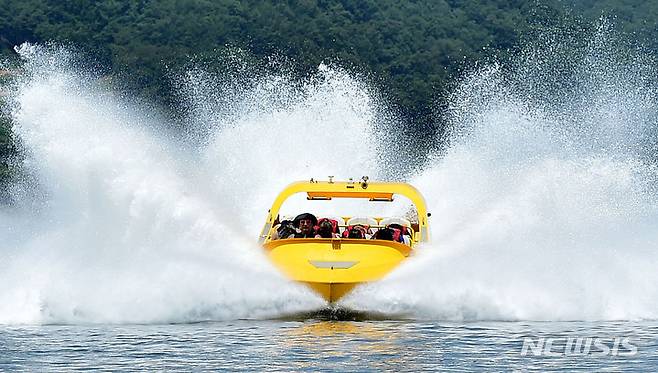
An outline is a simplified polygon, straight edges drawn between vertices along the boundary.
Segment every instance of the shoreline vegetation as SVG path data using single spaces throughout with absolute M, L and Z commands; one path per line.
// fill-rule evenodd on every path
M 619 30 L 647 43 L 655 51 L 657 41 L 650 38 L 658 16 L 658 5 L 637 0 L 544 0 L 488 0 L 477 2 L 451 0 L 404 2 L 381 0 L 238 1 L 232 0 L 149 1 L 46 2 L 38 0 L 0 2 L 0 58 L 9 61 L 16 58 L 13 47 L 24 42 L 71 45 L 89 55 L 95 64 L 105 70 L 112 81 L 120 81 L 122 90 L 172 113 L 178 108 L 176 88 L 169 77 L 171 66 L 183 68 L 195 59 L 214 69 L 221 70 L 224 58 L 231 49 L 242 50 L 251 60 L 262 61 L 277 55 L 290 62 L 290 73 L 299 80 L 313 73 L 320 63 L 330 63 L 367 77 L 385 99 L 386 103 L 404 122 L 406 132 L 442 133 L 444 126 L 442 114 L 450 87 L 460 74 L 480 61 L 504 58 L 535 30 L 555 26 L 572 27 L 595 23 L 601 17 L 609 17 Z M 12 139 L 10 118 L 4 113 L 0 118 L 0 183 L 10 176 L 9 161 L 17 151 Z
M 11 177 L 10 166 L 10 160 L 16 155 L 16 149 L 11 131 L 12 125 L 11 119 L 5 112 L 2 107 L 4 104 L 4 99 L 8 93 L 2 88 L 6 85 L 10 75 L 9 70 L 0 70 L 0 185 L 3 185 Z M 0 190 L 0 201 L 4 193 Z

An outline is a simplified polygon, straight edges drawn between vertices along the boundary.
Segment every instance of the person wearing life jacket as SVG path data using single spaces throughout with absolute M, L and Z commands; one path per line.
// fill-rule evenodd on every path
M 376 232 L 373 239 L 385 240 L 397 242 L 405 244 L 410 245 L 411 241 L 409 236 L 408 231 L 405 227 L 398 224 L 391 224 Z
M 402 225 L 395 223 L 391 224 L 390 223 L 387 227 L 394 230 L 394 239 L 396 242 L 400 242 L 409 245 L 411 244 L 411 237 L 410 232 L 408 228 Z
M 360 224 L 355 224 L 357 225 L 352 225 L 347 227 L 343 233 L 343 238 L 365 239 L 369 239 L 371 236 L 369 233 L 370 230 L 368 226 Z
M 376 232 L 372 238 L 372 239 L 379 240 L 383 240 L 394 241 L 394 230 L 390 228 L 386 227 L 380 229 Z
M 338 223 L 336 220 L 327 218 L 322 218 L 318 220 L 318 224 L 315 228 L 315 238 L 336 238 L 340 237 L 338 230 Z
M 307 213 L 302 213 L 296 217 L 293 221 L 293 225 L 298 231 L 294 237 L 297 238 L 314 238 L 315 235 L 314 228 L 317 224 L 317 218 L 313 214 Z

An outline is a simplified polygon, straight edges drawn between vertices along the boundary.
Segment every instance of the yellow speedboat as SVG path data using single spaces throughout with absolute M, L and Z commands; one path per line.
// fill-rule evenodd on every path
M 406 183 L 390 182 L 369 182 L 365 176 L 360 182 L 352 182 L 317 181 L 295 182 L 284 189 L 275 200 L 268 213 L 267 219 L 260 235 L 259 241 L 267 251 L 272 262 L 288 277 L 309 286 L 329 302 L 335 302 L 352 290 L 358 284 L 379 280 L 395 268 L 412 253 L 416 244 L 429 240 L 428 214 L 423 197 L 414 187 Z M 333 238 L 292 238 L 276 239 L 276 226 L 280 223 L 279 212 L 282 205 L 289 197 L 299 193 L 305 193 L 308 200 L 330 200 L 336 198 L 347 198 L 366 199 L 370 201 L 393 201 L 395 195 L 403 195 L 411 201 L 415 210 L 410 219 L 373 217 L 369 218 L 372 222 L 371 229 L 385 229 L 391 221 L 404 226 L 408 238 L 402 242 L 390 241 L 379 239 Z M 356 217 L 343 216 L 345 223 L 340 224 L 341 229 L 347 229 Z

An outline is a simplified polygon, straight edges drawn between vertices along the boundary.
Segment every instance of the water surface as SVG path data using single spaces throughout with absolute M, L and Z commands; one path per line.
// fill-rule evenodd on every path
M 349 321 L 318 319 L 293 320 L 247 320 L 165 325 L 74 325 L 6 326 L 0 328 L 0 370 L 52 371 L 93 369 L 121 371 L 188 370 L 210 371 L 222 369 L 259 371 L 264 370 L 313 370 L 317 371 L 338 370 L 350 371 L 361 370 L 417 371 L 421 370 L 466 371 L 564 371 L 619 370 L 654 371 L 658 365 L 658 322 L 491 322 L 458 323 L 410 320 L 371 320 Z M 626 338 L 638 351 L 633 354 L 621 346 L 616 353 L 610 351 L 605 357 L 594 347 L 588 354 L 564 355 L 564 346 L 568 337 L 577 338 L 599 338 L 612 349 L 615 338 Z M 535 356 L 530 349 L 523 355 L 523 338 L 532 338 L 535 344 L 541 339 L 555 338 L 552 353 L 560 356 Z

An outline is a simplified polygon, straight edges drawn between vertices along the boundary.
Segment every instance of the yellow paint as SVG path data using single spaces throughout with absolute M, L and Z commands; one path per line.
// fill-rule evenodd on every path
M 260 241 L 268 252 L 271 260 L 283 273 L 293 280 L 306 284 L 328 301 L 335 302 L 361 283 L 379 280 L 395 268 L 410 254 L 417 243 L 429 240 L 427 211 L 423 196 L 413 187 L 405 183 L 319 182 L 297 182 L 288 186 L 274 201 L 261 234 Z M 413 202 L 418 213 L 417 231 L 412 236 L 411 246 L 391 241 L 336 238 L 332 239 L 295 239 L 271 240 L 280 207 L 286 199 L 297 193 L 306 193 L 309 198 L 331 199 L 336 198 L 361 198 L 381 200 L 385 199 L 392 200 L 396 194 L 405 196 Z

